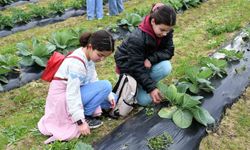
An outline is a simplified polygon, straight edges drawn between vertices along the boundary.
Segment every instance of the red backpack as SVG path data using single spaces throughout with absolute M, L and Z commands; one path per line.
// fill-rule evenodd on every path
M 82 59 L 76 56 L 68 56 L 73 52 L 69 52 L 66 56 L 58 52 L 54 52 L 48 61 L 45 69 L 43 73 L 42 74 L 41 79 L 45 81 L 51 82 L 53 79 L 55 74 L 64 60 L 64 59 L 69 58 L 73 58 L 77 59 L 83 63 L 86 69 L 85 63 Z M 57 78 L 55 79 L 64 80 L 68 80 L 66 79 L 61 79 Z

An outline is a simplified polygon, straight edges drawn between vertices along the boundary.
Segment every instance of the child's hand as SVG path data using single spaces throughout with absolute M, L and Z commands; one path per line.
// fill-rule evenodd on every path
M 87 122 L 84 122 L 84 123 L 78 126 L 78 128 L 79 132 L 83 135 L 89 135 L 90 134 L 90 130 L 89 126 Z
M 150 69 L 152 66 L 151 62 L 147 59 L 144 61 L 144 66 L 148 69 Z
M 112 109 L 114 109 L 116 104 L 115 98 L 112 93 L 113 92 L 111 92 L 108 97 L 108 100 L 110 104 Z
M 110 104 L 112 109 L 114 109 L 116 104 L 115 105 L 115 101 L 116 100 L 113 99 L 109 100 L 109 102 Z
M 153 101 L 153 103 L 157 104 L 161 102 L 162 98 L 163 98 L 160 92 L 156 87 L 154 90 L 150 92 L 150 95 Z

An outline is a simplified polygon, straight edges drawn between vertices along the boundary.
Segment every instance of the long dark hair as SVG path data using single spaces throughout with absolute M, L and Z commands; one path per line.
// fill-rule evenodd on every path
M 112 51 L 113 53 L 114 49 L 115 41 L 110 33 L 105 30 L 100 30 L 93 33 L 89 32 L 87 32 L 83 33 L 80 38 L 80 44 L 82 47 L 86 47 L 89 44 L 91 44 L 93 49 L 95 49 L 99 51 Z
M 155 19 L 155 23 L 158 24 L 164 24 L 170 26 L 174 26 L 176 23 L 176 13 L 174 9 L 170 6 L 166 5 L 162 5 L 158 7 L 153 10 L 154 6 L 154 4 L 150 13 L 150 22 L 153 19 Z

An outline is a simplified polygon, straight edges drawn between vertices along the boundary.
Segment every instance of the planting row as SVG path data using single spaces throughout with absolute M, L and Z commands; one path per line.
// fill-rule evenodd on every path
M 38 1 L 39 0 L 0 0 L 0 10 L 3 10 L 7 8 L 16 6 L 26 3 L 34 3 Z
M 64 14 L 66 9 L 64 8 L 73 8 L 74 10 L 78 10 L 86 7 L 86 0 L 71 0 L 73 1 L 68 4 L 70 4 L 69 6 L 65 6 L 64 4 L 59 1 L 53 2 L 55 3 L 50 3 L 48 7 L 44 7 L 37 5 L 30 5 L 30 11 L 26 12 L 20 9 L 14 9 L 12 10 L 12 14 L 11 16 L 7 16 L 0 14 L 0 37 L 2 37 L 15 33 L 19 31 L 23 31 L 34 27 L 38 25 L 38 26 L 42 26 L 60 21 L 62 21 L 70 17 L 82 15 L 85 13 L 83 12 L 76 12 L 72 11 L 67 13 L 68 14 Z M 169 5 L 173 6 L 177 11 L 182 11 L 190 7 L 194 7 L 198 5 L 203 1 L 201 0 L 190 0 L 188 1 L 184 0 L 178 1 L 180 0 L 163 0 L 162 2 Z M 121 25 L 127 24 L 130 31 L 134 28 L 133 27 L 137 25 L 141 19 L 142 18 L 137 15 L 133 14 L 129 14 L 126 18 L 127 19 L 122 19 L 120 23 L 118 25 L 123 26 Z M 145 15 L 148 11 L 151 8 L 149 7 L 137 13 L 141 16 L 145 16 Z M 115 25 L 111 27 L 113 28 L 117 27 Z M 64 17 L 60 17 L 63 13 Z M 105 4 L 108 1 L 104 1 Z M 51 19 L 46 19 L 50 17 Z
M 126 144 L 126 149 L 149 149 L 153 150 L 158 149 L 199 149 L 199 145 L 202 138 L 206 135 L 208 131 L 211 132 L 217 128 L 226 108 L 230 106 L 237 101 L 238 98 L 249 84 L 249 80 L 245 80 L 250 76 L 249 60 L 250 56 L 250 26 L 243 30 L 237 37 L 210 57 L 203 57 L 198 60 L 198 65 L 192 66 L 187 66 L 185 69 L 186 71 L 184 76 L 174 83 L 168 86 L 162 83 L 157 84 L 162 93 L 165 102 L 152 109 L 145 109 L 145 111 L 141 111 L 132 118 L 129 119 L 96 144 L 94 145 L 95 149 L 122 149 Z
M 86 0 L 72 0 L 72 2 L 68 3 L 71 5 L 67 6 L 59 1 L 57 1 L 49 3 L 48 7 L 45 7 L 37 5 L 31 4 L 33 5 L 29 5 L 30 10 L 26 12 L 21 9 L 18 9 L 14 8 L 10 11 L 12 11 L 12 15 L 9 16 L 7 15 L 0 14 L 0 31 L 1 29 L 0 35 L 1 37 L 20 31 L 26 30 L 34 27 L 38 25 L 41 26 L 51 23 L 55 22 L 62 21 L 70 17 L 82 15 L 86 12 L 83 9 L 83 8 L 86 2 L 83 2 Z M 66 8 L 70 8 L 71 9 L 66 9 Z

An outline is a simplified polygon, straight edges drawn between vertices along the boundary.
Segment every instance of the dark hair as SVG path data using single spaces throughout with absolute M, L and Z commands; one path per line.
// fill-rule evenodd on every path
M 176 13 L 175 11 L 171 6 L 165 5 L 160 6 L 153 10 L 154 6 L 154 4 L 150 13 L 150 22 L 153 19 L 155 19 L 155 23 L 158 24 L 164 24 L 170 26 L 174 26 L 176 23 Z
M 115 41 L 110 33 L 105 30 L 100 30 L 93 33 L 87 32 L 83 33 L 80 38 L 80 44 L 82 47 L 86 47 L 89 44 L 91 44 L 93 48 L 99 51 L 114 51 L 114 47 Z

